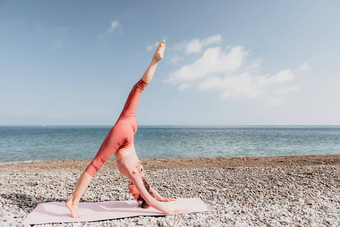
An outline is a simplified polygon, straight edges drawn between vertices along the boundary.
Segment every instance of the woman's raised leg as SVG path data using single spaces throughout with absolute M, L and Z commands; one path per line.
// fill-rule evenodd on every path
M 142 77 L 133 87 L 125 103 L 124 107 L 120 116 L 118 120 L 125 117 L 135 117 L 137 107 L 140 96 L 140 95 L 144 89 L 151 81 L 153 77 L 156 70 L 158 61 L 160 61 L 163 57 L 164 52 L 166 45 L 164 39 L 159 45 L 155 52 L 151 62 L 149 66 L 145 72 Z
M 157 63 L 162 59 L 163 59 L 164 52 L 166 47 L 165 40 L 163 40 L 159 45 L 154 54 L 151 62 L 150 65 L 142 77 L 142 80 L 148 84 L 150 83 L 154 75 L 155 71 L 157 67 Z

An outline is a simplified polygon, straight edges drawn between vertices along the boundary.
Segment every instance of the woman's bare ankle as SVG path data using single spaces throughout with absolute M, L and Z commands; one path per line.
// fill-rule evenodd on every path
M 151 62 L 151 65 L 157 65 L 157 63 L 158 63 L 160 59 L 157 60 L 154 56 Z
M 78 200 L 73 197 L 72 197 L 66 202 L 69 204 L 73 206 L 78 206 L 79 204 L 79 200 Z
M 78 218 L 82 216 L 78 214 L 78 208 L 79 202 L 75 201 L 74 202 L 73 204 L 72 198 L 68 200 L 65 204 L 67 208 L 68 208 L 70 212 L 72 217 L 74 218 Z

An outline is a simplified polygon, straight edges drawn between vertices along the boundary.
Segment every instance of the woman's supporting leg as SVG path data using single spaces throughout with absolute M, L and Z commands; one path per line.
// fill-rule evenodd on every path
M 78 181 L 77 184 L 76 188 L 70 199 L 65 203 L 66 207 L 68 208 L 71 213 L 71 216 L 74 218 L 79 218 L 80 216 L 78 213 L 78 206 L 80 199 L 84 193 L 89 184 L 93 178 L 91 175 L 90 175 L 85 171 L 84 171 Z

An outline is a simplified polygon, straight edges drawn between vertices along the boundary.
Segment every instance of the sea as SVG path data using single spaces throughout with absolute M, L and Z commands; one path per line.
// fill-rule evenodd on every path
M 247 156 L 260 157 L 303 155 L 323 155 L 340 154 L 340 126 L 180 126 L 152 126 L 140 125 L 135 136 L 135 147 L 139 158 L 187 158 L 210 157 L 243 157 Z M 24 162 L 54 160 L 92 160 L 112 126 L 63 126 L 41 125 L 39 126 L 0 126 L 0 163 Z M 110 159 L 115 159 L 113 155 Z

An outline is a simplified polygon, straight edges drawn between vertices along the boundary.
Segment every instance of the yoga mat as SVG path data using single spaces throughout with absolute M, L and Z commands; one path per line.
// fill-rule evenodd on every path
M 28 215 L 24 221 L 24 224 L 37 224 L 56 223 L 75 222 L 96 221 L 103 220 L 139 216 L 163 216 L 167 215 L 151 207 L 145 209 L 139 208 L 136 200 L 130 200 L 128 201 L 118 201 L 96 202 L 80 202 L 78 208 L 78 213 L 83 216 L 79 218 L 72 218 L 69 211 L 66 207 L 64 202 L 55 202 L 41 203 Z M 179 198 L 175 201 L 169 202 L 163 202 L 170 210 L 179 209 L 188 210 L 188 213 L 192 213 L 209 212 L 212 208 L 212 206 L 208 205 L 198 198 Z

